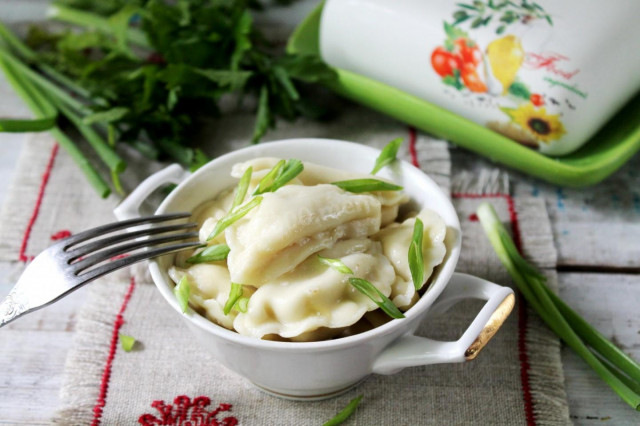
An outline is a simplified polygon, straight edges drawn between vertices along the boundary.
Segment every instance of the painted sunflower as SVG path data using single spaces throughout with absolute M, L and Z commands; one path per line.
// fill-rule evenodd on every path
M 537 140 L 546 143 L 556 140 L 564 135 L 566 131 L 558 115 L 547 114 L 545 107 L 536 108 L 530 103 L 526 103 L 521 105 L 516 109 L 500 108 L 511 117 L 512 121 L 520 126 L 527 131 Z

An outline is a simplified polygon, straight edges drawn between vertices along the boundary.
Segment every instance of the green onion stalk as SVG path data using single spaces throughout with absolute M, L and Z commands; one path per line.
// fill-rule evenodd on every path
M 640 411 L 640 366 L 636 361 L 629 357 L 583 319 L 545 285 L 546 278 L 522 257 L 510 236 L 500 221 L 493 207 L 487 203 L 482 203 L 476 211 L 484 230 L 498 256 L 527 302 L 540 316 L 551 329 L 589 365 L 602 380 L 606 383 L 627 403 L 636 410 Z
M 18 120 L 6 119 L 0 120 L 0 131 L 12 131 L 17 132 L 49 130 L 60 145 L 66 150 L 99 195 L 105 199 L 112 191 L 109 186 L 71 138 L 59 127 L 58 118 L 63 115 L 80 133 L 96 153 L 102 162 L 110 171 L 114 188 L 119 192 L 122 192 L 119 176 L 126 168 L 126 164 L 95 129 L 82 120 L 93 112 L 86 103 L 72 96 L 70 91 L 83 100 L 90 95 L 82 88 L 63 75 L 47 65 L 38 63 L 37 54 L 25 44 L 20 41 L 7 27 L 0 23 L 0 66 L 10 84 L 31 110 L 36 118 L 31 120 Z M 47 74 L 50 80 L 42 75 Z

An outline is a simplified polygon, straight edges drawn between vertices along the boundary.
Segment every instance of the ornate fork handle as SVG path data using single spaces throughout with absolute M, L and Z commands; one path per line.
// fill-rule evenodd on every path
M 22 293 L 19 288 L 14 288 L 0 303 L 0 327 L 1 327 L 15 318 L 28 310 L 28 302 L 25 294 Z

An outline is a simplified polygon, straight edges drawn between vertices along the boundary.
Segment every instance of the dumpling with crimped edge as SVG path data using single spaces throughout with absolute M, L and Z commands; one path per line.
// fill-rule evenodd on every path
M 304 170 L 289 184 L 299 184 L 309 186 L 332 183 L 337 181 L 374 178 L 386 181 L 385 179 L 367 174 L 359 173 L 336 169 L 307 162 L 303 162 Z M 396 219 L 400 205 L 408 202 L 408 196 L 401 191 L 375 191 L 370 193 L 380 201 L 381 205 L 381 227 L 391 223 Z M 259 180 L 272 168 L 281 160 L 273 157 L 261 157 L 233 165 L 231 175 L 239 179 L 248 167 L 253 167 L 252 181 L 251 188 L 255 188 Z
M 247 313 L 239 313 L 234 322 L 234 328 L 241 334 L 260 338 L 271 335 L 278 335 L 285 338 L 295 338 L 302 335 L 307 340 L 327 339 L 333 328 L 338 334 L 345 327 L 355 324 L 367 312 L 379 308 L 375 303 L 352 286 L 348 280 L 350 276 L 337 271 L 321 263 L 316 255 L 309 258 L 295 269 L 277 279 L 264 284 L 250 297 Z M 348 242 L 340 246 L 348 254 L 337 257 L 354 272 L 354 276 L 366 279 L 387 297 L 390 293 L 395 274 L 393 268 L 381 251 L 379 242 L 370 242 L 366 252 L 350 252 L 354 248 Z M 335 247 L 330 250 L 319 255 L 339 254 Z M 355 243 L 356 247 L 364 248 L 360 241 Z
M 230 252 L 227 260 L 232 282 L 252 285 L 257 287 L 292 270 L 309 256 L 331 246 L 339 240 L 366 237 L 380 231 L 380 203 L 374 196 L 348 193 L 333 185 L 319 185 L 310 187 L 295 185 L 281 187 L 277 192 L 263 194 L 263 201 L 243 218 L 225 230 L 225 235 Z
M 415 217 L 411 217 L 400 224 L 390 226 L 382 230 L 372 238 L 382 243 L 383 253 L 391 262 L 397 274 L 390 297 L 394 304 L 400 308 L 407 309 L 417 301 L 418 296 L 412 280 L 408 259 L 408 252 L 412 239 L 415 222 Z M 424 276 L 422 280 L 423 286 L 431 275 L 434 268 L 442 262 L 446 253 L 446 247 L 444 242 L 446 234 L 446 225 L 440 216 L 435 212 L 429 209 L 424 209 L 417 216 L 423 221 L 423 242 L 422 246 L 424 265 Z
M 230 293 L 231 284 L 228 268 L 223 264 L 203 264 L 195 264 L 186 269 L 174 267 L 171 267 L 168 272 L 170 277 L 176 284 L 186 275 L 189 281 L 190 287 L 190 295 L 189 299 L 194 305 L 203 309 L 207 318 L 228 329 L 233 330 L 233 322 L 237 314 L 237 310 L 233 310 L 227 315 L 224 314 L 223 310 Z M 243 297 L 250 297 L 255 289 L 247 286 L 243 286 Z
M 218 221 L 226 215 L 230 209 L 234 198 L 234 190 L 226 190 L 220 194 L 213 200 L 202 204 L 195 209 L 192 215 L 192 220 L 198 223 L 199 231 L 199 241 L 206 243 L 209 236 L 215 227 Z M 226 242 L 223 232 L 210 241 L 210 243 L 221 244 Z

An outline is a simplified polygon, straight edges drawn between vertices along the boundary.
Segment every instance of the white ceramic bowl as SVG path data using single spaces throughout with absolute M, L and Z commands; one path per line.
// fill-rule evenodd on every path
M 221 364 L 248 379 L 262 389 L 279 396 L 298 399 L 326 398 L 346 390 L 372 373 L 390 374 L 409 366 L 448 362 L 460 362 L 472 359 L 497 330 L 514 306 L 513 290 L 471 276 L 453 273 L 462 247 L 459 220 L 449 199 L 429 177 L 409 163 L 399 162 L 394 166 L 383 169 L 378 175 L 398 182 L 418 206 L 431 208 L 440 214 L 447 226 L 447 255 L 429 289 L 406 314 L 406 319 L 396 320 L 361 334 L 332 340 L 305 343 L 265 341 L 241 335 L 217 325 L 190 309 L 183 315 L 172 290 L 174 286 L 166 271 L 175 259 L 171 254 L 149 262 L 151 275 L 159 291 L 201 343 L 207 347 Z M 137 216 L 142 201 L 157 188 L 170 182 L 179 184 L 160 205 L 156 213 L 192 211 L 200 204 L 215 197 L 220 191 L 238 184 L 236 179 L 230 177 L 231 168 L 236 163 L 263 156 L 293 158 L 342 169 L 366 173 L 370 170 L 380 151 L 360 144 L 324 139 L 291 139 L 248 147 L 217 158 L 190 175 L 175 165 L 156 173 L 142 183 L 115 211 L 120 220 Z M 480 298 L 488 301 L 463 336 L 457 342 L 438 342 L 412 335 L 428 312 L 440 312 L 463 298 Z

